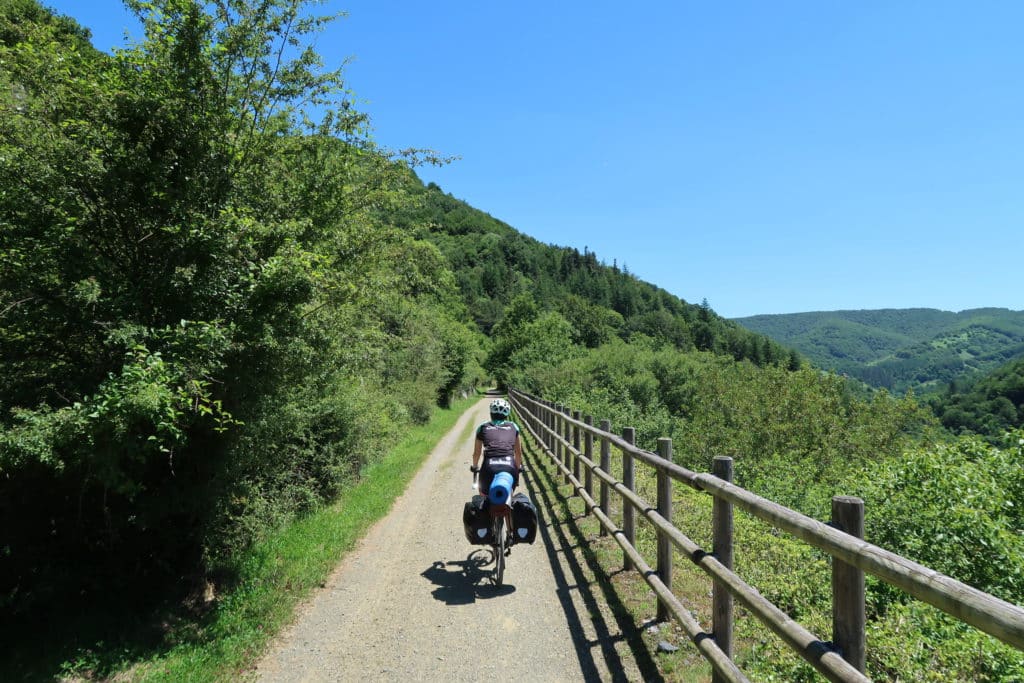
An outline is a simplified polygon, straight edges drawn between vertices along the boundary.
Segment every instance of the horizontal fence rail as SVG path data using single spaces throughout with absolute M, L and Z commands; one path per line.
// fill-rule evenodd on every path
M 858 499 L 842 496 L 834 498 L 832 525 L 823 523 L 731 484 L 731 458 L 715 458 L 715 474 L 695 473 L 671 461 L 671 440 L 659 439 L 659 454 L 636 447 L 632 428 L 625 428 L 622 436 L 613 433 L 607 420 L 594 427 L 592 418 L 512 389 L 508 395 L 530 436 L 555 464 L 600 523 L 602 535 L 611 534 L 623 550 L 625 567 L 637 570 L 658 596 L 658 619 L 674 618 L 686 631 L 704 657 L 712 664 L 714 681 L 747 681 L 731 659 L 733 598 L 739 602 L 827 679 L 837 681 L 865 681 L 864 576 L 865 572 L 1017 648 L 1024 651 L 1024 609 L 976 589 L 863 540 L 863 503 Z M 797 623 L 732 571 L 732 510 L 733 505 L 833 557 L 833 638 L 829 643 Z M 671 545 L 713 579 L 713 633 L 706 633 L 671 591 Z M 671 523 L 672 480 L 714 496 L 714 553 L 706 552 Z M 634 520 L 637 513 L 651 524 L 658 538 L 658 567 L 651 568 L 634 546 Z M 658 501 L 653 506 L 634 491 L 633 466 L 638 462 L 656 470 Z M 614 491 L 622 501 L 623 528 L 619 529 L 609 515 L 609 494 Z M 609 470 L 609 448 L 616 447 L 623 455 L 623 477 L 620 481 Z M 594 498 L 592 478 L 600 480 L 599 498 Z M 594 442 L 599 443 L 599 463 L 594 458 Z

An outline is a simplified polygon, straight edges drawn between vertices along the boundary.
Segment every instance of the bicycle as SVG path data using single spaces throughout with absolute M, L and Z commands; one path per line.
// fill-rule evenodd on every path
M 511 507 L 507 502 L 499 504 L 492 503 L 488 504 L 488 511 L 491 518 L 491 537 L 493 541 L 490 547 L 495 560 L 495 567 L 492 577 L 492 581 L 497 587 L 502 585 L 506 562 L 506 558 L 510 555 L 511 547 L 515 542 L 512 522 Z M 473 489 L 478 491 L 478 484 L 479 468 L 469 467 L 473 473 Z M 526 468 L 520 468 L 521 474 Z

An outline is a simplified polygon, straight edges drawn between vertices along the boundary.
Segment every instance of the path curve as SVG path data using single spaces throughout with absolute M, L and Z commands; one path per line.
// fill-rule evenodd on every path
M 467 544 L 461 526 L 461 509 L 471 493 L 469 466 L 472 447 L 471 426 L 487 420 L 487 398 L 468 410 L 437 446 L 393 508 L 345 558 L 321 590 L 299 609 L 294 623 L 279 636 L 256 669 L 260 682 L 417 680 L 478 681 L 510 676 L 530 681 L 639 680 L 639 672 L 606 643 L 623 637 L 605 630 L 595 636 L 590 617 L 595 605 L 582 599 L 571 569 L 561 565 L 574 561 L 561 546 L 563 535 L 550 534 L 541 509 L 542 526 L 535 545 L 513 547 L 502 587 L 493 586 L 488 578 L 493 564 L 489 549 Z M 527 480 L 525 490 L 539 502 Z

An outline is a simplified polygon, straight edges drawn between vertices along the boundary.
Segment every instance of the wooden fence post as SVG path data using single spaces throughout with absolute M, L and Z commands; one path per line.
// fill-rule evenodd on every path
M 606 473 L 609 467 L 610 457 L 610 444 L 607 438 L 602 436 L 600 446 L 600 466 Z M 608 514 L 608 507 L 609 494 L 607 482 L 602 477 L 600 485 L 599 506 L 602 512 L 606 515 Z M 611 424 L 609 420 L 602 420 L 599 426 L 600 430 L 607 433 L 611 431 Z M 600 536 L 607 536 L 608 532 L 602 524 L 599 533 Z
M 593 435 L 589 430 L 585 432 L 584 441 L 584 452 L 586 459 L 593 463 Z M 593 495 L 593 477 L 591 467 L 587 467 L 584 477 L 585 481 L 585 490 L 588 496 L 592 499 Z M 587 415 L 584 420 L 586 425 L 593 426 L 593 415 Z
M 548 428 L 548 401 L 542 399 L 538 405 L 538 409 L 540 412 L 541 424 Z M 546 450 L 550 451 L 551 449 L 550 441 L 548 439 L 548 431 L 545 429 L 541 429 L 541 442 L 544 446 Z
M 602 478 L 601 497 L 601 508 L 605 515 L 611 517 L 610 502 L 610 487 L 606 481 Z M 606 473 L 610 473 L 610 457 L 611 453 L 610 442 L 605 441 L 601 451 L 601 469 Z M 608 431 L 610 431 L 611 427 L 609 422 Z
M 577 425 L 573 424 L 572 429 L 572 441 L 575 451 L 573 454 L 573 473 L 578 483 L 581 473 L 580 467 L 581 465 L 579 455 L 581 443 L 580 433 L 580 429 Z M 582 413 L 578 410 L 573 410 L 572 417 L 579 422 Z
M 726 657 L 732 658 L 733 622 L 733 599 L 731 594 L 721 582 L 715 581 L 713 585 L 713 603 L 712 630 L 715 641 Z M 733 570 L 733 511 L 731 503 L 715 496 L 713 504 L 713 554 L 721 564 L 729 570 Z M 713 460 L 713 475 L 731 484 L 733 478 L 733 458 L 724 456 L 716 456 Z M 712 683 L 724 683 L 725 679 L 716 670 L 712 675 Z
M 550 429 L 555 429 L 554 414 L 552 411 L 554 404 L 549 399 L 544 402 L 544 424 Z M 551 440 L 551 431 L 544 431 L 544 440 L 548 447 L 548 452 L 553 456 L 555 452 L 555 446 L 554 441 Z
M 538 434 L 542 433 L 542 429 L 540 427 L 540 422 L 542 414 L 536 405 L 530 403 L 526 403 L 528 411 L 529 418 L 533 428 L 534 432 Z
M 557 404 L 553 407 L 554 433 L 552 437 L 554 447 L 555 461 L 562 462 L 563 457 L 562 446 L 559 437 L 562 431 L 562 416 L 563 405 Z
M 865 581 L 864 572 L 833 557 L 832 562 L 833 623 L 833 642 L 841 655 L 850 665 L 863 673 L 866 665 L 866 644 Z M 832 526 L 860 539 L 864 538 L 864 504 L 862 499 L 849 496 L 835 496 L 832 500 Z
M 566 444 L 563 448 L 563 462 L 567 470 L 570 468 L 572 455 L 568 444 L 571 444 L 571 424 L 567 419 L 570 415 L 570 407 L 565 404 L 562 408 L 563 415 L 562 422 L 562 436 Z M 571 475 L 567 472 L 564 476 L 564 484 L 571 484 Z M 578 495 L 574 489 L 572 495 Z
M 622 505 L 623 515 L 623 532 L 625 540 L 631 545 L 635 547 L 635 511 L 633 505 L 623 501 Z M 622 453 L 623 483 L 628 490 L 635 492 L 635 469 L 633 455 L 624 449 Z M 635 428 L 626 426 L 623 430 L 623 439 L 631 445 L 635 445 Z M 633 569 L 633 562 L 624 550 L 624 569 L 629 570 Z
M 657 574 L 670 593 L 672 589 L 672 547 L 667 534 L 657 531 Z M 657 511 L 670 525 L 672 522 L 672 480 L 664 468 L 659 467 L 657 471 Z M 672 439 L 663 437 L 658 439 L 658 454 L 667 461 L 672 462 Z M 657 618 L 659 622 L 667 621 L 670 617 L 669 610 L 663 602 L 659 599 L 657 609 Z

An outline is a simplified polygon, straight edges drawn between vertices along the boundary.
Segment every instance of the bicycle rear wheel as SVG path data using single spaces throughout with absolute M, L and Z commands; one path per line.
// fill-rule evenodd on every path
M 495 556 L 495 568 L 493 578 L 495 585 L 502 586 L 506 557 L 505 553 L 507 541 L 504 516 L 500 516 L 495 519 L 493 526 L 493 530 L 495 535 L 495 542 L 493 549 Z

